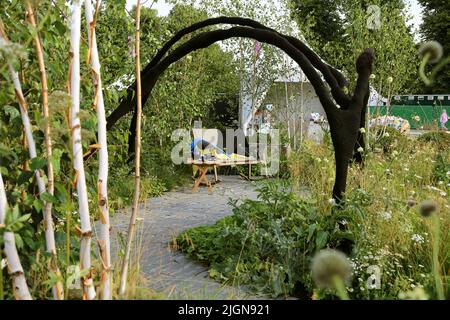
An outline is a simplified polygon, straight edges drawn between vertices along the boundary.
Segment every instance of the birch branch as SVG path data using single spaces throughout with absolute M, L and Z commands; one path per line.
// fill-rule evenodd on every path
M 8 269 L 11 275 L 13 280 L 13 292 L 16 300 L 32 300 L 26 281 L 24 273 L 18 254 L 15 242 L 14 233 L 6 230 L 3 234 L 4 242 L 4 250 L 6 257 L 8 265 Z M 6 210 L 8 205 L 2 176 L 0 171 L 0 225 L 4 225 L 5 220 Z
M 71 64 L 70 69 L 70 94 L 72 99 L 70 112 L 71 124 L 73 160 L 78 198 L 78 211 L 80 216 L 81 224 L 80 261 L 81 269 L 88 271 L 87 275 L 82 279 L 84 292 L 83 299 L 94 300 L 96 295 L 91 272 L 91 243 L 92 231 L 90 221 L 88 202 L 88 197 L 85 178 L 81 133 L 81 126 L 79 117 L 80 105 L 80 55 L 79 57 L 80 45 L 81 13 L 81 5 L 79 0 L 72 0 L 71 24 L 70 29 L 71 30 L 70 47 Z
M 50 121 L 48 102 L 48 91 L 47 78 L 41 41 L 38 32 L 35 33 L 34 40 L 37 54 L 42 88 L 42 107 L 45 125 L 44 130 L 44 138 L 47 156 L 47 191 L 50 195 L 54 195 L 54 176 L 52 160 L 52 147 Z M 55 242 L 53 219 L 52 218 L 52 202 L 44 202 L 43 215 L 44 213 L 44 223 L 46 243 L 46 249 L 51 255 L 50 270 L 60 279 L 61 277 L 61 273 L 57 265 L 57 254 Z M 57 300 L 64 300 L 64 291 L 63 286 L 60 280 L 57 280 L 52 289 L 54 298 Z M 28 1 L 27 6 L 27 17 L 31 25 L 36 29 L 37 25 L 35 19 L 33 9 Z
M 100 67 L 95 28 L 97 19 L 97 15 L 101 4 L 101 0 L 97 0 L 95 15 L 92 14 L 92 9 L 91 0 L 85 0 L 85 10 L 87 27 L 88 31 L 89 47 L 87 60 L 91 63 L 92 74 L 95 91 L 94 106 L 96 110 L 98 123 L 99 162 L 98 183 L 98 206 L 100 217 L 100 221 L 98 241 L 100 256 L 102 262 L 101 289 L 101 299 L 108 300 L 112 299 L 112 285 L 110 247 L 110 223 L 108 199 L 107 193 L 108 173 L 108 152 L 107 143 L 106 120 L 102 85 Z
M 138 0 L 136 7 L 136 75 L 137 97 L 137 108 L 136 112 L 137 118 L 136 124 L 135 163 L 135 188 L 133 198 L 132 212 L 131 215 L 124 258 L 121 273 L 121 279 L 119 291 L 119 295 L 123 297 L 125 295 L 129 262 L 132 242 L 134 237 L 137 216 L 139 208 L 140 186 L 140 165 L 141 143 L 141 126 L 142 104 L 141 79 L 140 52 L 140 11 L 141 7 L 140 0 Z

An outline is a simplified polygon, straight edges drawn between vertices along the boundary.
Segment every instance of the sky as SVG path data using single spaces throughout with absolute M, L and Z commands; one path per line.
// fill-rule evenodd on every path
M 422 20 L 421 14 L 422 10 L 420 6 L 416 0 L 405 0 L 409 8 L 409 12 L 412 17 L 411 23 L 414 31 L 418 31 L 420 25 Z M 158 14 L 161 16 L 167 16 L 170 11 L 171 7 L 163 0 L 158 0 L 153 4 L 153 8 L 158 10 Z M 127 0 L 127 8 L 129 9 L 138 2 L 136 0 Z M 150 6 L 153 2 L 153 0 L 145 0 L 140 2 L 146 6 Z M 265 1 L 261 0 L 259 1 Z

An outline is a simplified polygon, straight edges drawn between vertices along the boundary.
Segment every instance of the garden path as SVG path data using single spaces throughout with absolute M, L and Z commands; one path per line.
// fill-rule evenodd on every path
M 170 248 L 170 241 L 182 231 L 197 226 L 214 223 L 219 219 L 232 213 L 231 208 L 228 204 L 228 199 L 256 198 L 255 185 L 236 176 L 220 176 L 221 182 L 214 186 L 212 194 L 208 194 L 207 187 L 200 187 L 195 194 L 191 192 L 191 187 L 182 187 L 158 197 L 149 199 L 140 206 L 139 217 L 138 238 L 141 243 L 142 252 L 140 260 L 141 271 L 147 280 L 146 286 L 158 292 L 163 292 L 170 298 L 179 299 L 218 299 L 237 298 L 242 299 L 251 298 L 242 287 L 224 286 L 209 277 L 206 267 L 188 258 L 180 252 Z M 126 234 L 131 210 L 124 210 L 115 215 L 112 219 L 113 230 L 112 245 L 117 248 L 118 233 Z

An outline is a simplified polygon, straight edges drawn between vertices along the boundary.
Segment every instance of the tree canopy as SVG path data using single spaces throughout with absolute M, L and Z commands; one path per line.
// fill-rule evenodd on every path
M 450 29 L 448 25 L 450 10 L 450 2 L 443 0 L 419 0 L 419 2 L 423 8 L 423 22 L 421 26 L 421 30 L 424 40 L 430 41 L 434 40 L 440 42 L 444 49 L 444 55 L 446 56 L 450 55 Z M 450 64 L 447 64 L 436 76 L 436 78 L 432 86 L 426 89 L 428 93 L 450 93 Z
M 417 73 L 417 59 L 413 35 L 407 25 L 408 17 L 402 0 L 378 0 L 374 1 L 352 0 L 315 1 L 311 0 L 290 0 L 293 8 L 292 12 L 307 43 L 329 63 L 342 70 L 348 77 L 353 86 L 356 78 L 352 70 L 354 66 L 354 62 L 359 53 L 366 47 L 374 48 L 375 54 L 374 67 L 378 90 L 386 83 L 386 79 L 391 76 L 394 80 L 391 87 L 392 92 L 408 92 L 411 88 L 412 81 Z

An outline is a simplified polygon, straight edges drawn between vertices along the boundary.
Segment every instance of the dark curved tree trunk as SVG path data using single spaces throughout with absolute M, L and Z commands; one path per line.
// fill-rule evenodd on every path
M 364 165 L 364 155 L 363 153 L 358 151 L 359 147 L 363 148 L 363 150 L 366 150 L 366 134 L 365 134 L 358 130 L 358 134 L 356 143 L 354 147 L 353 156 L 353 162 L 361 166 L 362 168 Z M 369 90 L 364 98 L 364 102 L 361 114 L 360 125 L 360 129 L 363 128 L 365 129 L 366 123 L 366 118 L 368 102 L 370 94 Z
M 331 136 L 335 150 L 336 168 L 336 179 L 333 191 L 333 198 L 340 202 L 345 192 L 348 166 L 354 155 L 354 150 L 364 145 L 364 137 L 359 130 L 365 123 L 365 113 L 369 92 L 369 77 L 372 71 L 373 53 L 372 49 L 366 49 L 357 60 L 356 67 L 358 74 L 358 79 L 353 96 L 348 96 L 342 88 L 348 83 L 341 73 L 325 63 L 306 45 L 296 38 L 283 35 L 262 25 L 250 19 L 221 17 L 203 21 L 180 31 L 164 46 L 142 72 L 142 86 L 143 105 L 150 95 L 160 75 L 172 64 L 193 51 L 207 47 L 213 43 L 235 37 L 245 37 L 276 46 L 288 54 L 293 60 L 297 62 L 313 86 L 326 113 L 330 126 Z M 135 109 L 134 84 L 128 88 L 128 95 L 108 118 L 108 129 L 112 128 L 118 119 Z M 198 34 L 175 49 L 163 59 L 165 55 L 173 45 L 185 35 L 206 26 L 219 23 L 228 23 L 244 25 L 248 27 L 235 27 L 224 30 L 215 30 Z M 135 113 L 130 128 L 129 146 L 133 151 Z M 325 85 L 316 69 L 321 72 L 328 86 Z M 340 110 L 337 105 L 341 106 Z

